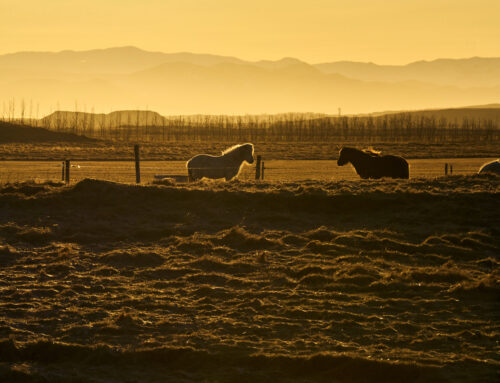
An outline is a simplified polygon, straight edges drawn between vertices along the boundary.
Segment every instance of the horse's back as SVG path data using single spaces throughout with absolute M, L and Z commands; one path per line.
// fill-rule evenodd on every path
M 217 157 L 205 154 L 200 154 L 193 157 L 189 160 L 188 159 L 187 164 L 186 164 L 188 168 L 198 167 L 209 162 L 214 159 L 219 158 Z
M 487 173 L 491 173 L 500 174 L 500 160 L 496 160 L 489 163 L 484 164 L 480 169 L 478 173 L 481 174 Z
M 384 176 L 395 178 L 404 178 L 409 179 L 409 165 L 407 161 L 403 157 L 392 155 L 386 155 L 381 157 L 384 168 Z

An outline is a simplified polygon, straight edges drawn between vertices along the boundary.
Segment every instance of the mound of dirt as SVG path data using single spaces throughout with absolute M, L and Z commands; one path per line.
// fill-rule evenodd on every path
M 16 124 L 0 121 L 0 144 L 9 143 L 56 143 L 60 142 L 83 143 L 97 142 L 98 140 L 87 137 L 69 133 L 61 133 L 55 132 L 42 128 Z

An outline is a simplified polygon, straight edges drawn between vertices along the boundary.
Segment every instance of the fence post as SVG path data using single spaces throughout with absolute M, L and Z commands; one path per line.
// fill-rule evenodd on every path
M 257 158 L 256 167 L 255 180 L 259 180 L 261 175 L 261 155 L 258 155 Z
M 138 183 L 138 185 L 141 181 L 140 176 L 140 151 L 139 153 L 140 148 L 138 144 L 136 144 L 135 146 L 134 144 L 135 161 L 136 179 L 136 183 Z
M 450 175 L 453 175 L 453 165 L 452 164 L 448 165 L 450 166 Z
M 261 177 L 261 180 L 264 180 L 264 169 L 265 171 L 264 161 L 262 161 Z
M 448 163 L 445 163 L 444 170 L 445 176 L 447 176 L 448 172 Z
M 65 160 L 65 183 L 68 184 L 70 183 L 70 160 Z
M 65 161 L 62 161 L 61 166 L 62 172 L 61 177 L 62 177 L 61 179 L 64 183 L 65 179 Z

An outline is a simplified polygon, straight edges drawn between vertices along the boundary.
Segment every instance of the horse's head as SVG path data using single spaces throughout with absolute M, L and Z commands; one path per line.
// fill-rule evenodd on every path
M 254 162 L 254 156 L 253 158 L 254 150 L 253 144 L 248 143 L 248 144 L 243 145 L 243 157 L 242 159 L 248 163 L 251 164 Z
M 339 154 L 338 160 L 337 162 L 338 166 L 342 166 L 350 162 L 348 148 L 344 148 L 344 147 L 340 149 Z

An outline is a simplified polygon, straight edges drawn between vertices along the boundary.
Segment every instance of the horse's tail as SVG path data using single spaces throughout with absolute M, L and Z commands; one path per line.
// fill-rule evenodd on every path
M 405 176 L 402 178 L 409 179 L 409 165 L 407 165 L 405 169 L 403 175 Z
M 410 167 L 407 161 L 403 158 L 402 159 L 402 178 L 409 179 L 409 167 Z
M 194 158 L 194 157 L 192 158 L 186 162 L 186 166 L 188 173 L 188 182 L 190 182 L 194 181 L 193 171 L 192 166 L 192 162 Z

